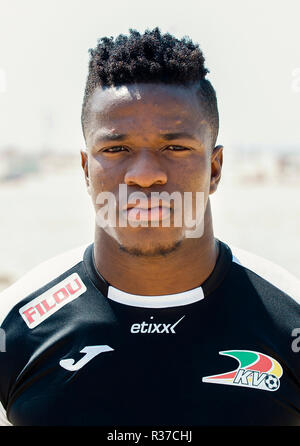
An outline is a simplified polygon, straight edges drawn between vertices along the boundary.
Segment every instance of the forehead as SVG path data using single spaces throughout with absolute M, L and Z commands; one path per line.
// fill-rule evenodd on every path
M 88 102 L 88 118 L 87 133 L 93 133 L 103 127 L 113 129 L 125 130 L 146 129 L 150 131 L 186 130 L 195 131 L 207 123 L 204 108 L 201 102 L 201 97 L 197 94 L 198 86 L 194 85 L 189 87 L 173 85 L 155 84 L 135 84 L 131 85 L 124 85 L 120 87 L 98 88 L 92 94 Z

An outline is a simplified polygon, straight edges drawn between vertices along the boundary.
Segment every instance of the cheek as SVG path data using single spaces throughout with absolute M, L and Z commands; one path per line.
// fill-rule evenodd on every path
M 95 198 L 97 194 L 103 190 L 104 190 L 104 184 L 105 176 L 104 171 L 101 165 L 94 160 L 93 160 L 89 162 L 89 179 L 90 191 L 89 191 L 94 201 Z
M 193 212 L 193 218 L 197 217 L 196 216 L 195 211 L 196 207 L 200 211 L 202 205 L 203 207 L 203 212 L 207 206 L 210 188 L 211 165 L 207 158 L 202 157 L 194 160 L 184 172 L 184 179 L 183 190 L 187 192 L 191 192 Z
M 210 185 L 211 169 L 210 160 L 206 157 L 195 157 L 195 159 L 184 168 L 183 174 L 184 190 L 194 192 L 203 192 L 208 195 Z
M 119 166 L 116 166 L 116 163 L 110 163 L 102 160 L 100 161 L 96 158 L 91 158 L 89 165 L 89 193 L 91 197 L 95 210 L 97 210 L 103 205 L 99 205 L 99 194 L 102 192 L 109 192 L 113 194 L 116 199 L 117 199 L 119 192 L 119 184 L 124 183 L 121 170 Z
M 116 174 L 112 166 L 106 166 L 104 162 L 100 161 L 96 158 L 91 158 L 89 165 L 89 174 L 91 190 L 92 194 L 98 193 L 102 191 L 108 191 L 112 190 L 112 186 L 115 182 L 116 178 Z

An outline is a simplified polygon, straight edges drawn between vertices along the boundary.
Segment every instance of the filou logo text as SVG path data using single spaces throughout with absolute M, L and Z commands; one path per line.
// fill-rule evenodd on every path
M 132 324 L 131 329 L 131 333 L 145 333 L 143 334 L 150 333 L 156 333 L 161 334 L 165 333 L 168 334 L 172 334 L 176 333 L 174 328 L 185 316 L 182 317 L 177 321 L 173 324 L 171 323 L 165 324 L 167 323 L 155 323 L 152 321 L 154 317 L 152 316 L 150 317 L 151 321 L 150 323 L 144 321 L 141 323 L 136 323 Z
M 86 291 L 86 287 L 77 273 L 74 273 L 45 292 L 35 298 L 19 309 L 19 312 L 29 328 L 34 328 L 65 305 L 78 297 Z

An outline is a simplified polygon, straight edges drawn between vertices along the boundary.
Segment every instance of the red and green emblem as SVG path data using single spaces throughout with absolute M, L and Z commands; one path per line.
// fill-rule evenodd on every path
M 280 383 L 280 379 L 283 373 L 282 368 L 276 360 L 264 354 L 258 352 L 243 350 L 230 350 L 218 352 L 219 354 L 234 357 L 239 363 L 238 367 L 235 370 L 225 373 L 203 377 L 202 381 L 206 383 L 210 383 L 230 385 L 260 389 L 260 390 L 275 391 L 279 389 Z

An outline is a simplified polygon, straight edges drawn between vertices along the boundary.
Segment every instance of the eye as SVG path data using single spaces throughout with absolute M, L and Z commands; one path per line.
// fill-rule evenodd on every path
M 111 147 L 103 150 L 103 152 L 108 153 L 117 153 L 125 151 L 129 151 L 128 150 L 126 147 L 122 146 L 113 146 L 115 147 Z
M 190 150 L 189 149 L 185 147 L 177 145 L 171 145 L 167 147 L 167 149 L 175 152 L 186 151 Z

